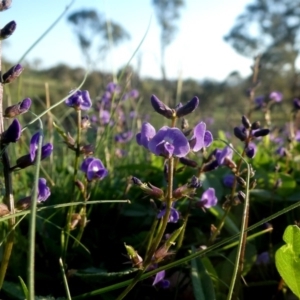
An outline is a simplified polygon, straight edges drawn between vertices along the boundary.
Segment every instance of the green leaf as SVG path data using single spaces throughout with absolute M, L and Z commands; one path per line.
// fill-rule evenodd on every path
M 3 286 L 2 288 L 6 295 L 10 298 L 14 299 L 23 300 L 24 298 L 24 294 L 20 286 L 20 284 L 17 284 L 12 282 L 4 281 Z
M 196 258 L 191 260 L 191 275 L 194 294 L 196 300 L 212 300 L 216 299 L 214 288 L 210 275 L 205 267 L 203 262 L 203 258 L 198 257 Z M 196 248 L 192 247 L 192 253 L 195 253 L 195 249 Z
M 287 244 L 283 246 L 276 251 L 275 258 L 276 267 L 279 273 L 285 282 L 295 295 L 300 298 L 300 279 L 299 281 L 300 275 L 300 230 L 298 226 L 294 225 L 292 226 L 288 226 L 285 231 L 283 237 L 284 242 Z
M 28 289 L 25 283 L 21 277 L 19 276 L 18 277 L 20 281 L 21 285 L 21 286 L 23 290 L 25 297 L 25 299 L 29 299 L 29 294 Z

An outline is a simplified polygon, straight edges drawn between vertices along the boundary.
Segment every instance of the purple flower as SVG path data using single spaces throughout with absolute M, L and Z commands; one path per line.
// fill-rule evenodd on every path
M 270 257 L 268 252 L 266 251 L 258 255 L 257 256 L 255 264 L 260 265 L 265 265 L 269 263 L 270 263 Z
M 148 149 L 154 154 L 159 156 L 163 156 L 169 158 L 173 156 L 178 157 L 184 157 L 189 153 L 190 149 L 189 143 L 183 133 L 177 128 L 172 128 L 165 126 L 159 130 L 153 138 L 149 141 L 148 145 Z
M 106 110 L 100 110 L 99 113 L 99 117 L 101 125 L 105 125 L 109 123 L 110 119 L 110 112 Z
M 195 127 L 193 131 L 193 135 L 189 142 L 191 149 L 195 152 L 199 151 L 200 150 L 205 147 L 207 147 L 212 143 L 213 139 L 213 137 L 210 131 L 206 131 L 206 124 L 203 122 L 199 122 Z
M 6 131 L 3 132 L 2 139 L 2 143 L 5 144 L 14 143 L 20 139 L 21 133 L 21 126 L 18 120 L 16 119 L 14 119 Z
M 236 177 L 232 174 L 228 174 L 223 177 L 223 182 L 226 187 L 232 188 L 235 178 Z
M 143 123 L 142 125 L 141 132 L 136 135 L 136 140 L 139 145 L 144 146 L 147 150 L 148 148 L 148 144 L 151 139 L 155 136 L 156 132 L 155 128 L 149 123 Z
M 110 94 L 119 93 L 121 90 L 120 86 L 117 84 L 113 82 L 109 82 L 111 83 L 108 83 L 106 87 L 106 91 L 110 93 Z
M 32 136 L 30 143 L 29 150 L 29 154 L 27 154 L 17 159 L 16 164 L 15 166 L 10 169 L 12 170 L 16 168 L 20 168 L 22 169 L 34 164 L 36 159 L 36 156 L 38 148 L 38 143 L 40 135 L 40 133 L 38 132 Z M 41 149 L 41 160 L 43 160 L 49 156 L 50 156 L 53 151 L 53 145 L 50 143 L 46 143 L 48 144 L 43 145 Z
M 165 278 L 165 270 L 158 272 L 156 275 L 152 285 L 154 286 L 155 285 L 159 284 L 161 288 L 165 288 L 163 289 L 169 288 L 170 284 L 170 281 L 168 280 L 163 279 Z
M 119 143 L 126 143 L 132 139 L 133 135 L 133 134 L 131 130 L 115 135 L 115 141 Z
M 277 102 L 281 102 L 283 98 L 283 94 L 277 91 L 274 91 L 270 93 L 269 98 L 274 101 Z
M 254 101 L 257 106 L 257 108 L 262 108 L 265 104 L 265 97 L 262 95 L 258 96 L 254 99 Z
M 220 151 L 216 151 L 216 157 L 219 165 L 225 165 L 227 159 L 228 159 L 232 160 L 233 155 L 233 151 L 231 147 L 227 146 L 222 150 Z
M 82 90 L 78 90 L 65 101 L 65 103 L 67 106 L 75 108 L 77 110 L 87 110 L 91 108 L 92 104 L 89 94 L 90 93 L 86 90 L 80 91 Z
M 170 212 L 168 223 L 177 223 L 177 222 L 179 219 L 179 213 L 175 208 L 171 207 Z M 166 208 L 164 208 L 157 214 L 157 218 L 159 219 L 161 218 L 165 215 L 166 211 Z
M 203 194 L 201 198 L 197 203 L 196 205 L 203 208 L 209 208 L 216 205 L 218 200 L 215 195 L 215 189 L 213 188 L 208 188 Z
M 83 162 L 80 168 L 82 171 L 86 173 L 86 178 L 87 176 L 88 181 L 97 180 L 101 180 L 108 175 L 108 171 L 105 168 L 101 160 L 93 157 L 87 157 Z
M 38 192 L 37 201 L 38 203 L 43 202 L 49 197 L 51 193 L 49 188 L 46 183 L 46 179 L 42 178 L 40 178 L 38 182 Z

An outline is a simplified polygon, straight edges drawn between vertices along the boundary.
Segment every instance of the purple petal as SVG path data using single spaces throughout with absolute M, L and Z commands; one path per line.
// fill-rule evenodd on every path
M 161 270 L 163 271 L 158 272 L 156 275 L 152 285 L 154 286 L 155 285 L 159 282 L 163 280 L 165 276 L 165 270 Z
M 146 122 L 142 124 L 141 132 L 136 135 L 136 139 L 138 144 L 142 146 L 143 146 L 148 149 L 148 144 L 151 139 L 155 136 L 156 132 L 155 128 L 149 123 Z
M 34 134 L 31 139 L 30 144 L 30 148 L 29 146 L 30 152 L 29 150 L 30 156 L 30 158 L 33 163 L 34 160 L 36 155 L 36 151 L 38 148 L 38 144 L 40 136 L 40 132 L 38 132 Z
M 166 126 L 163 126 L 151 140 L 148 144 L 148 149 L 153 153 L 157 155 L 162 155 L 166 154 L 163 150 L 167 150 L 170 155 L 170 151 L 172 148 L 172 155 L 178 157 L 183 157 L 187 155 L 189 153 L 190 149 L 189 143 L 183 133 L 177 128 L 170 128 Z M 163 149 L 161 146 L 157 146 L 162 143 L 166 144 Z M 172 145 L 173 147 L 169 146 Z
M 216 205 L 217 203 L 217 199 L 215 195 L 215 189 L 213 188 L 208 188 L 203 194 L 201 198 L 201 202 L 203 202 L 203 206 L 206 208 L 209 208 Z
M 42 178 L 40 178 L 38 184 L 38 195 L 37 200 L 38 202 L 42 202 L 46 200 L 50 195 L 51 194 L 50 189 L 46 184 L 46 179 Z

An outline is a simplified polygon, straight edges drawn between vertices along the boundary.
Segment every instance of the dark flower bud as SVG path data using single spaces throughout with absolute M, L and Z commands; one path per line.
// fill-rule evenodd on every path
M 85 190 L 85 187 L 83 183 L 79 180 L 75 180 L 75 185 L 80 191 L 82 194 Z
M 140 186 L 144 183 L 139 179 L 138 178 L 133 176 L 131 179 L 134 184 Z
M 151 98 L 151 103 L 155 111 L 160 114 L 169 119 L 175 117 L 175 112 L 171 108 L 166 105 L 161 101 L 154 95 L 152 95 Z
M 204 172 L 208 172 L 213 170 L 219 167 L 219 164 L 217 160 L 214 160 L 210 162 L 205 164 L 202 168 L 201 171 Z
M 251 128 L 252 130 L 256 130 L 260 128 L 261 125 L 259 121 L 256 121 L 252 123 Z
M 20 139 L 21 133 L 21 126 L 18 120 L 16 119 L 14 119 L 11 124 L 6 131 L 3 132 L 2 139 L 2 143 L 5 144 L 14 143 Z
M 270 132 L 270 130 L 268 129 L 259 129 L 254 132 L 253 133 L 254 136 L 257 137 L 265 136 L 269 134 Z
M 200 180 L 200 179 L 193 175 L 191 180 L 189 184 L 188 185 L 189 188 L 193 188 L 196 189 L 200 187 L 201 187 L 202 183 Z
M 182 117 L 192 112 L 197 108 L 199 104 L 199 100 L 198 97 L 195 96 L 188 102 L 184 105 L 176 109 L 176 116 L 179 117 L 177 118 Z
M 16 206 L 17 211 L 18 210 L 24 210 L 29 208 L 31 204 L 31 196 L 29 196 L 24 198 L 23 198 L 17 201 L 15 206 Z
M 293 101 L 293 105 L 295 110 L 300 110 L 300 99 L 298 98 L 294 98 Z
M 82 153 L 85 157 L 93 155 L 94 153 L 95 148 L 94 145 L 88 144 L 89 145 L 84 145 L 80 147 L 80 153 Z
M 243 187 L 247 187 L 245 186 L 247 185 L 245 180 L 241 177 L 240 176 L 236 176 L 236 179 L 239 184 Z
M 188 158 L 184 157 L 181 157 L 180 159 L 179 157 L 179 161 L 183 164 L 190 167 L 195 168 L 198 166 L 197 162 Z
M 11 83 L 13 81 L 21 74 L 24 68 L 19 64 L 17 64 L 11 68 L 5 73 L 3 74 L 2 79 L 2 83 L 5 84 Z
M 238 195 L 238 198 L 243 204 L 245 201 L 246 196 L 244 192 L 240 191 L 239 190 L 237 197 Z
M 247 117 L 243 115 L 242 118 L 242 123 L 245 128 L 248 129 L 251 127 L 251 124 L 248 118 Z
M 32 102 L 30 98 L 26 98 L 17 104 L 10 106 L 5 109 L 4 116 L 6 118 L 12 118 L 24 113 L 28 111 L 30 107 Z
M 10 8 L 12 1 L 13 0 L 1 0 L 0 3 L 0 11 L 3 11 L 8 9 L 9 8 Z
M 249 189 L 251 190 L 255 188 L 257 184 L 257 180 L 255 178 L 251 183 L 250 181 L 250 185 Z
M 16 28 L 16 22 L 14 21 L 12 21 L 10 22 L 3 27 L 0 31 L 0 40 L 6 39 L 12 35 Z
M 240 127 L 235 127 L 234 130 L 234 135 L 239 139 L 242 141 L 245 141 L 246 139 L 246 135 L 242 130 Z

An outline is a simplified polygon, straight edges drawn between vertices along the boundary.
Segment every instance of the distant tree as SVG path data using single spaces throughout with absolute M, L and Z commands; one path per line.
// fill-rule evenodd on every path
M 166 80 L 165 54 L 166 47 L 171 44 L 175 37 L 177 30 L 176 23 L 180 16 L 180 10 L 184 5 L 184 0 L 152 0 L 152 4 L 153 4 L 158 22 L 161 28 L 161 35 L 160 39 L 161 47 L 161 70 L 164 81 Z
M 293 81 L 296 77 L 296 61 L 299 54 L 300 46 L 299 42 L 300 26 L 300 0 L 255 0 L 253 3 L 247 6 L 245 12 L 238 17 L 233 27 L 230 31 L 224 38 L 238 53 L 248 57 L 253 57 L 258 54 L 262 54 L 262 59 L 263 67 L 271 74 L 270 78 L 277 74 L 284 75 L 287 79 L 287 75 Z
M 126 39 L 128 39 L 130 36 L 122 26 L 112 21 L 108 21 L 103 18 L 103 16 L 93 9 L 84 9 L 82 10 L 76 11 L 68 16 L 68 21 L 73 27 L 75 34 L 76 35 L 82 52 L 86 59 L 87 63 L 93 62 L 93 56 L 95 55 L 99 56 L 99 53 L 106 54 L 106 52 L 109 48 L 109 44 L 112 39 L 114 45 L 117 45 Z

